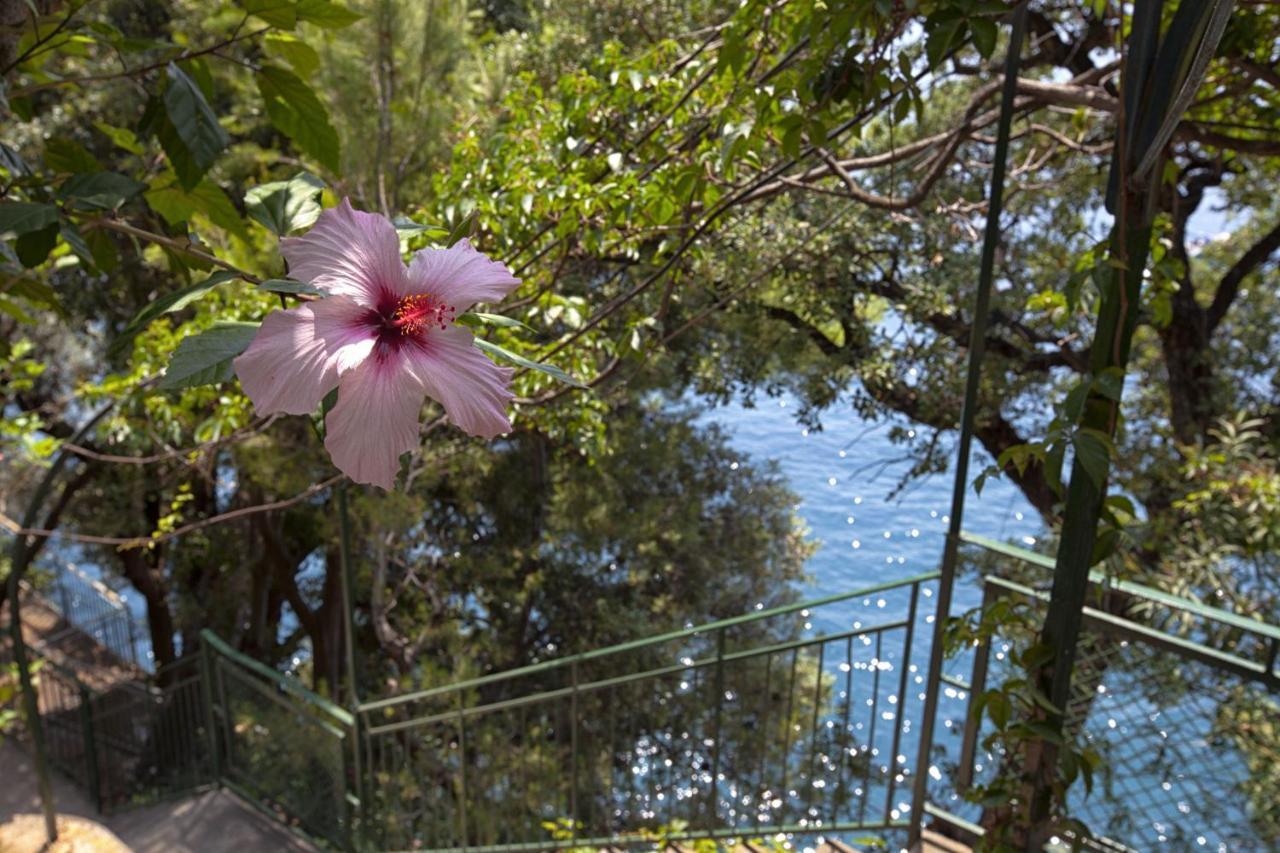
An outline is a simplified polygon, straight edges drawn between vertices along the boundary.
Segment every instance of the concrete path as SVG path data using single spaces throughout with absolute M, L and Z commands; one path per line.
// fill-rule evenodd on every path
M 210 791 L 188 798 L 119 812 L 109 816 L 100 816 L 79 789 L 54 771 L 54 797 L 59 813 L 92 818 L 108 828 L 135 853 L 275 853 L 310 853 L 317 850 L 227 791 Z M 37 790 L 33 759 L 25 749 L 11 741 L 0 742 L 0 825 L 20 814 L 39 814 L 41 808 Z

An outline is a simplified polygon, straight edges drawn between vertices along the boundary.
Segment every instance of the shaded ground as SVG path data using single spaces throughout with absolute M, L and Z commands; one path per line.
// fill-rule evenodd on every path
M 132 850 L 136 853 L 253 853 L 260 851 L 307 853 L 316 849 L 226 791 L 210 791 L 186 799 L 134 809 L 104 817 L 98 815 L 78 788 L 54 773 L 54 797 L 60 815 L 84 817 L 99 822 L 119 839 L 123 846 L 96 846 L 108 842 L 81 837 L 84 843 L 66 847 L 67 852 Z M 39 816 L 40 807 L 32 758 L 22 747 L 10 741 L 0 743 L 0 825 L 6 825 L 19 815 Z M 5 845 L 6 836 L 0 830 L 0 853 L 26 853 L 27 848 Z M 18 832 L 26 829 L 26 821 L 8 830 Z M 42 819 L 33 821 L 42 834 Z

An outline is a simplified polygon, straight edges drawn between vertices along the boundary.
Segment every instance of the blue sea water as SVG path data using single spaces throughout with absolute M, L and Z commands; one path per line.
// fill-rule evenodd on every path
M 797 401 L 785 396 L 761 401 L 752 409 L 737 403 L 708 410 L 703 420 L 719 424 L 730 436 L 732 446 L 758 461 L 775 460 L 799 501 L 796 510 L 819 546 L 807 567 L 811 579 L 804 591 L 805 597 L 821 597 L 928 572 L 938 568 L 949 517 L 953 472 L 929 474 L 910 482 L 896 497 L 891 495 L 912 464 L 904 458 L 906 449 L 889 441 L 890 423 L 869 424 L 852 411 L 834 409 L 825 415 L 821 431 L 809 430 L 796 421 Z M 963 528 L 996 539 L 1012 539 L 1033 548 L 1043 528 L 1038 515 L 1010 482 L 990 479 L 979 495 L 969 488 Z M 962 585 L 956 591 L 955 608 L 958 613 L 981 602 L 977 585 Z M 991 462 L 979 448 L 973 456 L 970 479 Z

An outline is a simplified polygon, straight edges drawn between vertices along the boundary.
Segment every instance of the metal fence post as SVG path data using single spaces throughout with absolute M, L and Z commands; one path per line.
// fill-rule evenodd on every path
M 575 659 L 571 666 L 571 679 L 572 685 L 570 723 L 571 751 L 570 812 L 571 838 L 576 839 L 578 834 L 578 815 L 577 798 L 579 783 L 579 750 L 578 727 L 579 723 L 578 688 L 579 684 L 578 671 L 578 664 Z
M 216 730 L 212 685 L 213 669 L 209 645 L 203 641 L 200 646 L 199 661 L 201 689 L 207 739 L 210 757 L 210 766 L 213 784 L 220 786 L 221 778 L 219 755 Z
M 86 762 L 86 769 L 89 795 L 100 815 L 104 810 L 97 757 L 96 740 L 94 732 L 92 704 L 92 695 L 88 687 L 82 683 L 77 683 L 80 697 L 80 712 L 82 727 L 82 737 Z
M 1012 118 L 1015 104 L 1018 72 L 1027 16 L 1028 0 L 1022 0 L 1013 13 L 1010 41 L 1006 56 L 996 143 L 974 313 L 970 330 L 969 355 L 948 533 L 944 546 L 933 636 L 912 801 L 908 847 L 918 845 L 923 827 L 925 801 L 928 793 L 927 772 L 935 727 L 944 651 L 944 628 L 949 617 L 968 480 L 969 458 L 979 394 L 982 362 L 985 356 L 987 327 L 997 245 L 999 241 L 1001 216 Z

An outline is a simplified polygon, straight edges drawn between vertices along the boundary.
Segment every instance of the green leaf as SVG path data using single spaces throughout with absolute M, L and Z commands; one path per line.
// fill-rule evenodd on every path
M 523 367 L 541 372 L 569 385 L 586 389 L 586 385 L 559 368 L 552 365 L 536 362 L 518 355 L 502 347 L 485 340 L 476 338 L 473 343 L 480 349 L 491 356 L 499 357 Z
M 363 16 L 352 11 L 343 6 L 328 0 L 299 0 L 296 10 L 298 20 L 307 22 L 326 29 L 339 29 L 344 28 L 360 20 Z
M 1112 442 L 1109 436 L 1100 430 L 1089 428 L 1083 428 L 1073 433 L 1072 442 L 1076 457 L 1094 485 L 1100 488 L 1105 480 L 1108 470 Z
M 250 13 L 272 26 L 288 29 L 293 29 L 297 22 L 297 10 L 295 4 L 292 0 L 238 0 L 240 6 Z
M 324 296 L 325 292 L 305 283 L 286 279 L 271 279 L 257 284 L 257 289 L 265 291 L 280 293 L 305 294 Z
M 480 312 L 467 312 L 457 319 L 467 325 L 488 325 L 507 328 L 518 328 L 533 332 L 532 328 L 526 324 L 514 318 L 495 314 Z M 466 322 L 474 319 L 474 324 Z
M 44 262 L 57 243 L 59 229 L 57 221 L 40 229 L 29 231 L 18 237 L 15 243 L 15 251 L 22 265 L 27 268 L 32 268 Z
M 54 205 L 25 202 L 0 202 L 0 239 L 6 240 L 32 232 L 42 230 L 58 222 L 58 210 Z
M 210 180 L 204 179 L 193 189 L 189 191 L 176 184 L 151 190 L 145 194 L 148 203 L 171 225 L 188 222 L 197 211 L 205 215 L 218 226 L 242 239 L 248 240 L 248 232 L 244 222 L 226 193 Z
M 269 33 L 264 37 L 263 46 L 269 54 L 284 59 L 300 75 L 306 77 L 312 75 L 320 67 L 320 58 L 315 49 L 292 34 L 275 32 Z
M 450 247 L 465 238 L 468 238 L 474 234 L 477 221 L 477 212 L 473 210 L 452 228 L 446 241 L 446 247 Z
M 304 152 L 310 155 L 332 172 L 339 172 L 340 142 L 327 111 L 310 86 L 290 71 L 280 66 L 264 65 L 254 76 L 264 101 L 267 114 L 274 126 L 292 140 Z
M 132 340 L 154 320 L 164 314 L 176 312 L 203 297 L 218 285 L 237 279 L 238 274 L 228 271 L 219 271 L 209 276 L 206 280 L 163 295 L 146 306 L 130 321 L 109 347 L 108 356 L 115 359 Z
M 946 55 L 951 48 L 959 39 L 964 21 L 957 17 L 944 17 L 940 15 L 932 23 L 926 22 L 927 35 L 926 54 L 930 67 L 936 67 Z
M 89 247 L 96 265 L 101 271 L 109 273 L 115 271 L 119 264 L 119 253 L 111 236 L 105 229 L 92 229 L 85 236 L 85 241 Z
M 0 297 L 0 313 L 6 314 L 21 323 L 28 324 L 33 324 L 37 321 L 18 304 L 6 298 Z
M 0 167 L 7 171 L 11 177 L 31 175 L 30 167 L 16 150 L 0 141 Z
M 61 173 L 94 172 L 102 169 L 101 162 L 79 143 L 64 137 L 52 137 L 45 143 L 44 162 L 49 169 Z
M 108 124 L 104 122 L 98 121 L 94 125 L 97 129 L 110 138 L 116 146 L 136 155 L 141 155 L 145 152 L 145 148 L 139 141 L 136 135 L 133 131 Z
M 63 221 L 59 227 L 59 233 L 63 240 L 83 263 L 85 267 L 91 269 L 97 266 L 92 250 L 79 231 L 75 224 L 69 221 Z
M 158 387 L 165 390 L 181 389 L 222 382 L 234 376 L 233 359 L 248 348 L 257 333 L 260 324 L 224 321 L 216 323 L 204 332 L 184 338 L 178 345 Z
M 1007 727 L 1012 715 L 1012 704 L 1004 693 L 997 691 L 991 691 L 987 703 L 987 711 L 993 723 L 1000 729 Z
M 161 143 L 183 187 L 187 189 L 194 189 L 220 153 L 231 142 L 228 134 L 221 126 L 198 85 L 175 64 L 170 63 L 167 68 L 168 82 L 163 99 L 166 122 L 161 126 L 159 134 Z
M 984 58 L 989 58 L 995 50 L 997 39 L 997 27 L 995 22 L 987 18 L 971 18 L 968 23 L 971 30 L 974 45 Z
M 1113 366 L 1105 369 L 1098 374 L 1093 381 L 1092 386 L 1095 391 L 1102 396 L 1117 403 L 1121 401 L 1124 384 L 1124 372 L 1121 368 Z
M 247 191 L 245 197 L 245 205 L 249 216 L 279 236 L 284 236 L 293 231 L 308 227 L 314 223 L 321 213 L 319 196 L 324 187 L 323 181 L 304 171 L 287 181 L 273 182 L 260 185 Z
M 76 174 L 62 184 L 57 194 L 60 199 L 70 202 L 73 208 L 81 210 L 115 210 L 145 189 L 146 185 L 126 176 L 105 170 L 88 174 Z

